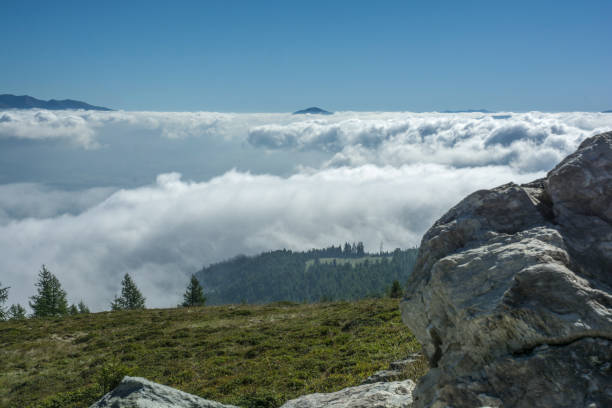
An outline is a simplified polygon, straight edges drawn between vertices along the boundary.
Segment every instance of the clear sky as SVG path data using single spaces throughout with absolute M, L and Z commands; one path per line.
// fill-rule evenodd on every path
M 494 110 L 595 111 L 612 108 L 612 1 L 481 1 L 397 1 L 175 1 L 142 1 L 77 1 L 3 2 L 0 32 L 0 93 L 28 94 L 40 98 L 72 98 L 117 109 L 136 110 L 190 111 L 201 110 L 246 112 L 289 111 L 314 105 L 333 110 L 404 110 L 421 111 L 478 108 Z

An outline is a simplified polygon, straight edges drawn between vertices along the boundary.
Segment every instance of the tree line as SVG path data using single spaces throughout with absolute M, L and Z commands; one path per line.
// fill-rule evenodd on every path
M 346 244 L 299 252 L 286 249 L 266 252 L 250 257 L 239 255 L 229 260 L 210 265 L 191 276 L 179 307 L 202 306 L 206 304 L 251 303 L 264 303 L 278 301 L 308 302 L 346 300 L 385 296 L 401 297 L 403 290 L 400 282 L 405 282 L 415 266 L 418 249 L 414 248 L 371 254 L 366 253 L 362 242 Z M 8 309 L 4 306 L 8 298 L 9 287 L 3 287 L 0 281 L 0 320 L 18 320 L 30 317 L 57 317 L 91 313 L 84 301 L 69 305 L 66 293 L 58 278 L 43 264 L 35 284 L 37 293 L 30 297 L 29 305 L 32 311 L 29 317 L 21 304 L 12 304 Z M 146 300 L 130 275 L 126 273 L 121 282 L 121 291 L 109 304 L 111 311 L 146 309 Z
M 352 300 L 390 295 L 393 286 L 393 296 L 400 296 L 403 291 L 400 282 L 406 282 L 415 265 L 418 248 L 370 254 L 360 251 L 361 243 L 301 252 L 287 249 L 267 252 L 251 257 L 241 255 L 226 261 L 213 264 L 200 270 L 196 275 L 204 287 L 210 304 L 247 303 L 265 303 L 277 301 L 312 302 L 323 301 Z
M 60 317 L 64 316 L 90 313 L 89 309 L 82 300 L 77 304 L 68 305 L 67 296 L 58 279 L 46 266 L 42 265 L 36 284 L 37 293 L 30 298 L 29 305 L 33 311 L 29 317 L 35 318 L 52 317 Z M 144 309 L 146 300 L 129 274 L 126 273 L 121 283 L 121 294 L 113 299 L 110 305 L 112 311 Z M 0 282 L 0 320 L 21 320 L 27 318 L 25 308 L 19 304 L 13 304 L 8 308 L 4 308 L 10 287 L 2 287 Z M 187 307 L 204 305 L 206 301 L 202 287 L 193 274 L 183 296 L 184 300 L 179 306 Z

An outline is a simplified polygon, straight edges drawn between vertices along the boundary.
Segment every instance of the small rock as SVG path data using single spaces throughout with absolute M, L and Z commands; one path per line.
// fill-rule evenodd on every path
M 367 378 L 362 384 L 370 384 L 380 382 L 389 382 L 394 381 L 401 380 L 403 375 L 403 371 L 395 370 L 382 370 L 376 372 L 372 375 Z
M 143 378 L 126 376 L 116 388 L 102 397 L 99 401 L 90 406 L 90 408 L 101 408 L 105 407 L 112 408 L 238 408 L 234 406 L 221 404 L 221 403 L 204 399 L 167 386 L 152 382 Z
M 412 392 L 415 386 L 414 382 L 410 380 L 405 381 L 381 382 L 370 384 L 365 384 L 354 387 L 346 388 L 336 392 L 328 393 L 318 393 L 305 395 L 293 400 L 288 401 L 280 408 L 408 408 L 412 407 Z
M 390 363 L 389 369 L 375 372 L 375 373 L 367 378 L 362 384 L 370 384 L 378 382 L 389 382 L 394 381 L 405 380 L 406 378 L 404 371 L 408 366 L 414 363 L 417 359 L 419 355 L 418 353 L 414 353 L 406 359 L 395 361 Z

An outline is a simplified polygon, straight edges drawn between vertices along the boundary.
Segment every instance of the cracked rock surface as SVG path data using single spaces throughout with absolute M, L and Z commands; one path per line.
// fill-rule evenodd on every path
M 565 159 L 544 178 L 525 185 L 507 184 L 494 189 L 474 192 L 447 212 L 423 237 L 415 270 L 409 279 L 407 293 L 401 304 L 402 318 L 421 343 L 432 368 L 415 388 L 414 407 L 610 407 L 612 403 L 612 131 L 586 139 L 576 152 Z

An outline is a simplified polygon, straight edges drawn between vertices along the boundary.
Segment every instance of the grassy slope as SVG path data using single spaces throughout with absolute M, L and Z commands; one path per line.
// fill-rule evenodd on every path
M 59 407 L 64 406 L 85 407 L 102 394 L 96 378 L 105 363 L 114 360 L 132 368 L 133 374 L 208 398 L 245 407 L 275 407 L 287 400 L 306 393 L 331 391 L 358 384 L 375 371 L 386 367 L 389 363 L 421 348 L 400 319 L 397 299 L 376 299 L 355 302 L 221 306 L 185 309 L 164 309 L 91 314 L 58 319 L 0 322 L 0 407 L 35 406 Z M 406 375 L 415 379 L 426 370 L 425 362 L 419 362 Z
M 350 263 L 354 266 L 364 263 L 366 260 L 372 263 L 379 262 L 384 259 L 391 260 L 393 256 L 383 256 L 385 257 L 377 256 L 364 256 L 366 257 L 354 258 L 319 258 L 319 262 L 327 264 L 331 264 L 335 261 L 337 265 L 342 265 L 346 263 Z M 306 269 L 307 269 L 314 264 L 315 260 L 308 260 L 306 263 Z

